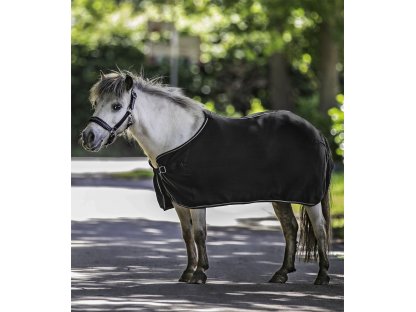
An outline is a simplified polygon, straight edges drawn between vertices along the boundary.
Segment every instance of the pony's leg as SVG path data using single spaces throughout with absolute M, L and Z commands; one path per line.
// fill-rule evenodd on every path
M 190 209 L 192 220 L 193 231 L 195 242 L 197 247 L 198 255 L 198 260 L 197 267 L 189 283 L 200 284 L 206 282 L 207 278 L 205 272 L 209 267 L 206 246 L 206 239 L 207 235 L 206 224 L 206 208 L 200 209 Z
M 314 206 L 305 206 L 306 211 L 311 222 L 314 234 L 317 241 L 319 261 L 319 272 L 316 279 L 314 283 L 316 285 L 325 285 L 329 283 L 330 278 L 328 274 L 329 265 L 328 254 L 327 237 L 328 233 L 326 233 L 325 219 L 322 212 L 322 207 L 321 203 Z
M 191 216 L 190 209 L 182 207 L 174 203 L 174 206 L 180 220 L 183 238 L 185 242 L 187 252 L 188 260 L 187 266 L 185 270 L 179 279 L 180 282 L 189 282 L 191 279 L 195 270 L 197 263 L 197 257 L 195 244 L 193 232 L 192 227 L 192 221 Z
M 285 239 L 286 243 L 285 249 L 284 260 L 282 266 L 273 276 L 269 282 L 280 283 L 285 283 L 288 278 L 287 274 L 296 271 L 294 261 L 295 263 L 295 257 L 297 245 L 297 240 L 298 224 L 295 217 L 293 213 L 292 207 L 290 203 L 273 202 L 272 204 L 276 215 L 279 220 L 281 224 Z

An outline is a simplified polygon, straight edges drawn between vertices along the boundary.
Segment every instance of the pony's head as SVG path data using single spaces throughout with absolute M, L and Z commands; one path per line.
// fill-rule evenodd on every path
M 84 148 L 89 151 L 99 151 L 103 146 L 111 144 L 117 136 L 126 130 L 133 123 L 131 112 L 134 106 L 136 95 L 134 91 L 135 80 L 133 75 L 127 72 L 114 72 L 106 75 L 101 72 L 101 77 L 99 81 L 93 85 L 90 91 L 90 101 L 94 110 L 93 116 L 90 119 L 88 124 L 81 134 L 81 141 Z

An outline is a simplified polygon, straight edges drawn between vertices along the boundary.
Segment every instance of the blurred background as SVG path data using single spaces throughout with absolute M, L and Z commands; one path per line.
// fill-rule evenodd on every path
M 101 156 L 144 156 L 136 143 L 119 140 L 109 149 L 104 149 L 98 153 L 87 153 L 78 143 L 80 133 L 92 113 L 88 98 L 88 90 L 99 77 L 99 70 L 106 72 L 118 68 L 143 73 L 146 78 L 160 77 L 164 83 L 174 85 L 183 89 L 185 94 L 201 102 L 209 109 L 225 115 L 235 117 L 271 109 L 285 109 L 295 112 L 310 121 L 329 138 L 338 167 L 343 165 L 343 79 L 344 75 L 343 46 L 343 1 L 271 0 L 213 0 L 156 1 L 122 0 L 72 0 L 72 45 L 71 49 L 72 87 L 72 156 L 96 157 Z

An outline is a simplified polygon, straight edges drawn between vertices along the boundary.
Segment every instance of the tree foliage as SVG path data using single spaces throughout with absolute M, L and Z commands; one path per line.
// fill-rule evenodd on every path
M 276 53 L 283 55 L 287 65 L 287 77 L 290 81 L 290 93 L 295 105 L 293 109 L 319 127 L 325 134 L 330 135 L 331 119 L 320 111 L 320 81 L 319 68 L 323 61 L 319 38 L 322 24 L 331 25 L 331 39 L 338 49 L 338 60 L 336 67 L 339 79 L 337 93 L 343 94 L 343 2 L 339 0 L 329 1 L 295 0 L 291 1 L 275 0 L 247 0 L 233 1 L 229 0 L 139 1 L 117 0 L 72 0 L 72 115 L 73 125 L 72 138 L 74 146 L 77 144 L 79 133 L 91 113 L 87 108 L 88 89 L 98 77 L 98 71 L 113 69 L 117 66 L 137 71 L 143 70 L 147 77 L 161 76 L 169 78 L 169 59 L 158 62 L 146 56 L 146 42 L 169 42 L 170 31 L 154 32 L 148 30 L 149 22 L 171 22 L 182 36 L 197 36 L 200 40 L 200 58 L 198 64 L 192 64 L 181 58 L 179 65 L 179 86 L 183 88 L 186 94 L 206 104 L 208 108 L 233 117 L 261 110 L 274 108 L 270 98 L 270 90 L 274 87 L 269 75 L 270 68 L 269 63 L 270 57 Z M 79 149 L 75 154 L 83 154 Z M 337 149 L 340 145 L 334 141 Z

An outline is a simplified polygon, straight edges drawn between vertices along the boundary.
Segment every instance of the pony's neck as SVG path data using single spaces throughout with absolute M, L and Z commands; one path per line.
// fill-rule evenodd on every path
M 154 167 L 157 167 L 156 157 L 161 154 L 177 147 L 189 140 L 198 130 L 202 125 L 205 119 L 202 108 L 197 105 L 190 105 L 187 107 L 182 107 L 166 98 L 149 94 L 136 88 L 137 98 L 135 108 L 133 115 L 134 123 L 129 129 L 129 131 L 142 148 Z

